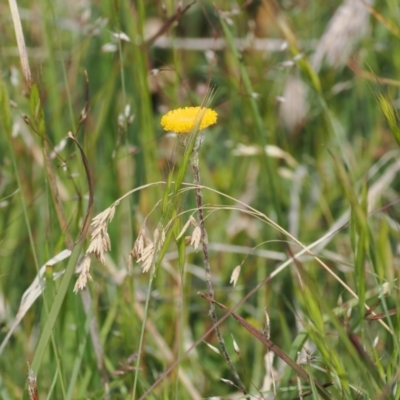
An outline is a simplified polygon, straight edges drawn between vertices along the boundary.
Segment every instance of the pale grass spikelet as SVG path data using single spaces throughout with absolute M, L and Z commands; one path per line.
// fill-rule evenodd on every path
M 114 205 L 110 207 L 109 207 L 102 212 L 95 216 L 92 221 L 92 226 L 96 227 L 103 224 L 111 222 L 115 214 L 115 205 Z
M 240 349 L 238 345 L 233 336 L 232 334 L 232 338 L 234 350 L 239 356 L 240 354 Z
M 219 349 L 212 345 L 204 341 L 205 344 L 213 351 L 217 354 L 221 355 L 220 351 L 219 350 Z
M 158 227 L 154 232 L 153 237 L 155 246 L 155 251 L 158 252 L 160 251 L 165 241 L 166 235 L 165 236 L 165 231 L 162 227 Z
M 87 250 L 87 254 L 94 254 L 98 260 L 101 264 L 105 264 L 105 254 L 111 247 L 109 236 L 105 227 L 101 227 L 93 232 L 91 241 Z
M 187 230 L 190 224 L 191 225 L 195 228 L 193 229 L 192 235 L 185 238 L 187 244 L 193 246 L 195 250 L 197 250 L 201 241 L 202 238 L 201 229 L 195 218 L 191 215 L 190 217 L 181 230 L 177 238 L 177 240 L 179 240 Z
M 241 269 L 241 265 L 239 265 L 235 267 L 231 275 L 230 282 L 233 286 L 236 286 L 238 279 L 240 275 Z
M 194 225 L 192 226 L 196 226 L 198 225 L 197 222 L 193 216 L 190 216 L 190 217 L 181 230 L 176 240 L 179 240 L 187 230 L 190 224 Z
M 262 334 L 268 339 L 270 339 L 270 320 L 269 315 L 266 309 L 264 311 L 266 321 L 265 319 L 265 321 L 264 330 L 263 328 Z
M 149 243 L 144 249 L 140 257 L 140 258 L 137 259 L 137 263 L 142 263 L 142 272 L 144 273 L 148 272 L 153 264 L 154 256 L 155 252 L 153 243 Z
M 94 217 L 91 225 L 95 228 L 91 234 L 91 241 L 87 250 L 85 254 L 94 254 L 100 263 L 105 264 L 105 253 L 111 249 L 111 244 L 109 236 L 107 230 L 109 221 L 110 223 L 113 218 L 115 213 L 115 207 L 113 206 L 108 208 L 101 213 Z
M 90 255 L 94 254 L 99 262 L 104 265 L 106 261 L 105 259 L 105 255 L 111 248 L 111 242 L 107 230 L 108 226 L 115 214 L 115 208 L 118 203 L 114 203 L 113 205 L 97 215 L 92 220 L 91 226 L 94 228 L 91 234 L 91 241 L 85 254 L 85 258 L 81 264 L 81 269 L 80 274 L 75 284 L 74 289 L 75 293 L 85 288 L 89 279 L 91 282 L 92 278 L 89 272 L 90 271 L 91 259 Z
M 199 226 L 196 226 L 193 231 L 190 242 L 190 246 L 191 244 L 193 246 L 195 250 L 197 250 L 201 240 L 201 230 Z
M 142 263 L 142 272 L 147 272 L 151 267 L 153 260 L 154 250 L 154 246 L 152 242 L 147 238 L 144 227 L 141 229 L 130 254 L 131 257 L 136 259 L 136 263 Z
M 130 256 L 136 259 L 137 261 L 142 255 L 144 250 L 148 245 L 150 243 L 146 236 L 145 231 L 143 228 L 139 231 L 139 234 L 135 242 L 132 250 L 130 254 Z
M 89 254 L 86 254 L 83 261 L 80 266 L 81 270 L 78 278 L 75 284 L 74 289 L 73 291 L 76 293 L 80 290 L 84 289 L 86 286 L 88 281 L 93 281 L 92 277 L 90 273 L 91 258 Z
M 232 381 L 228 379 L 220 378 L 222 382 L 226 383 L 232 386 L 236 387 L 236 386 Z
M 136 259 L 136 263 L 141 263 L 142 272 L 144 273 L 150 270 L 154 262 L 155 254 L 160 251 L 165 241 L 166 236 L 165 231 L 162 227 L 158 227 L 154 232 L 153 237 L 153 241 L 149 240 L 146 236 L 144 228 L 140 230 L 138 237 L 135 242 L 133 249 L 130 254 L 131 257 Z
M 131 40 L 127 34 L 123 32 L 112 32 L 112 35 L 113 37 L 122 41 L 131 42 Z
M 367 6 L 373 4 L 373 0 L 345 0 L 342 4 L 336 11 L 323 35 L 319 41 L 312 59 L 312 65 L 315 70 L 319 72 L 324 58 L 329 66 L 336 68 L 343 67 L 353 52 L 358 41 L 364 37 L 368 31 L 369 13 Z

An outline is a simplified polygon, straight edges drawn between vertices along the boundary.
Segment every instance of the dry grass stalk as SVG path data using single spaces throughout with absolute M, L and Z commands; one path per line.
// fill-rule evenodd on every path
M 42 265 L 38 274 L 26 290 L 22 296 L 19 308 L 14 320 L 11 325 L 8 332 L 2 341 L 0 347 L 0 357 L 3 352 L 9 340 L 28 311 L 43 292 L 45 288 L 45 274 L 47 266 L 52 266 L 61 261 L 67 258 L 71 255 L 71 250 L 65 249 Z M 57 280 L 64 274 L 64 270 L 53 274 L 53 280 Z
M 197 153 L 198 149 L 195 149 L 191 158 L 191 163 L 194 176 L 196 203 L 199 221 L 199 225 L 201 236 L 201 240 L 207 287 L 208 295 L 211 299 L 214 299 L 214 291 L 211 276 L 211 270 L 208 251 L 208 237 L 205 225 L 205 221 L 203 209 L 200 174 L 198 164 L 198 155 Z M 215 309 L 214 303 L 210 301 L 210 316 L 215 326 L 214 328 L 218 339 L 222 354 L 229 366 L 241 391 L 248 398 L 248 393 L 227 351 L 223 337 L 217 324 L 218 320 Z
M 15 32 L 16 37 L 17 41 L 18 50 L 22 68 L 23 74 L 28 85 L 30 87 L 32 83 L 32 80 L 27 51 L 24 38 L 21 22 L 18 7 L 16 0 L 9 0 L 9 4 Z

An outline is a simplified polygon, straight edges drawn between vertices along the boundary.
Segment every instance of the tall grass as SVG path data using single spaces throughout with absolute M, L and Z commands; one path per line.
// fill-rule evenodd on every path
M 198 1 L 193 3 L 128 1 L 68 4 L 44 1 L 1 4 L 0 149 L 0 398 L 34 398 L 36 389 L 39 399 L 136 398 L 200 399 L 215 396 L 234 398 L 399 399 L 399 223 L 398 200 L 399 178 L 399 52 L 398 3 L 390 0 L 335 3 L 261 0 L 257 2 Z M 211 88 L 213 95 L 206 105 L 218 111 L 218 123 L 207 130 L 199 153 L 200 187 L 189 166 L 194 143 L 183 148 L 175 136 L 162 132 L 159 119 L 166 111 L 181 106 L 202 105 Z M 208 295 L 203 253 L 194 248 L 199 205 L 203 211 L 213 296 Z M 222 356 L 217 324 L 233 367 Z M 210 302 L 215 308 L 217 323 L 209 316 Z

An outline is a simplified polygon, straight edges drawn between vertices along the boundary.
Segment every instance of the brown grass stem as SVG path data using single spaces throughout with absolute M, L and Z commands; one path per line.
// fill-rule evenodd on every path
M 212 299 L 214 299 L 214 291 L 211 276 L 211 270 L 208 249 L 208 238 L 204 220 L 203 206 L 202 197 L 200 175 L 198 163 L 198 158 L 195 150 L 191 160 L 194 177 L 194 182 L 196 186 L 195 191 L 196 203 L 201 233 L 201 239 L 204 263 L 208 296 Z M 215 309 L 214 303 L 210 301 L 210 313 L 213 323 L 215 332 L 217 336 L 222 354 L 229 366 L 241 391 L 247 396 L 248 393 L 230 357 L 226 348 L 225 343 L 218 325 L 217 326 L 218 320 Z

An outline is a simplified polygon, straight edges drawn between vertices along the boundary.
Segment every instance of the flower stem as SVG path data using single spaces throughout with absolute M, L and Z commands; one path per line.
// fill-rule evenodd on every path
M 197 208 L 202 239 L 202 247 L 205 271 L 206 273 L 206 280 L 208 295 L 211 299 L 214 299 L 214 291 L 212 283 L 208 249 L 208 238 L 205 226 L 203 209 L 202 194 L 200 184 L 200 176 L 198 164 L 198 156 L 196 151 L 194 151 L 191 158 L 191 163 L 194 175 L 194 182 L 196 186 L 195 191 Z M 210 315 L 214 324 L 214 329 L 218 339 L 222 354 L 229 366 L 234 376 L 239 387 L 246 396 L 248 393 L 227 351 L 224 340 L 219 328 L 216 324 L 218 320 L 215 309 L 214 303 L 210 301 Z

